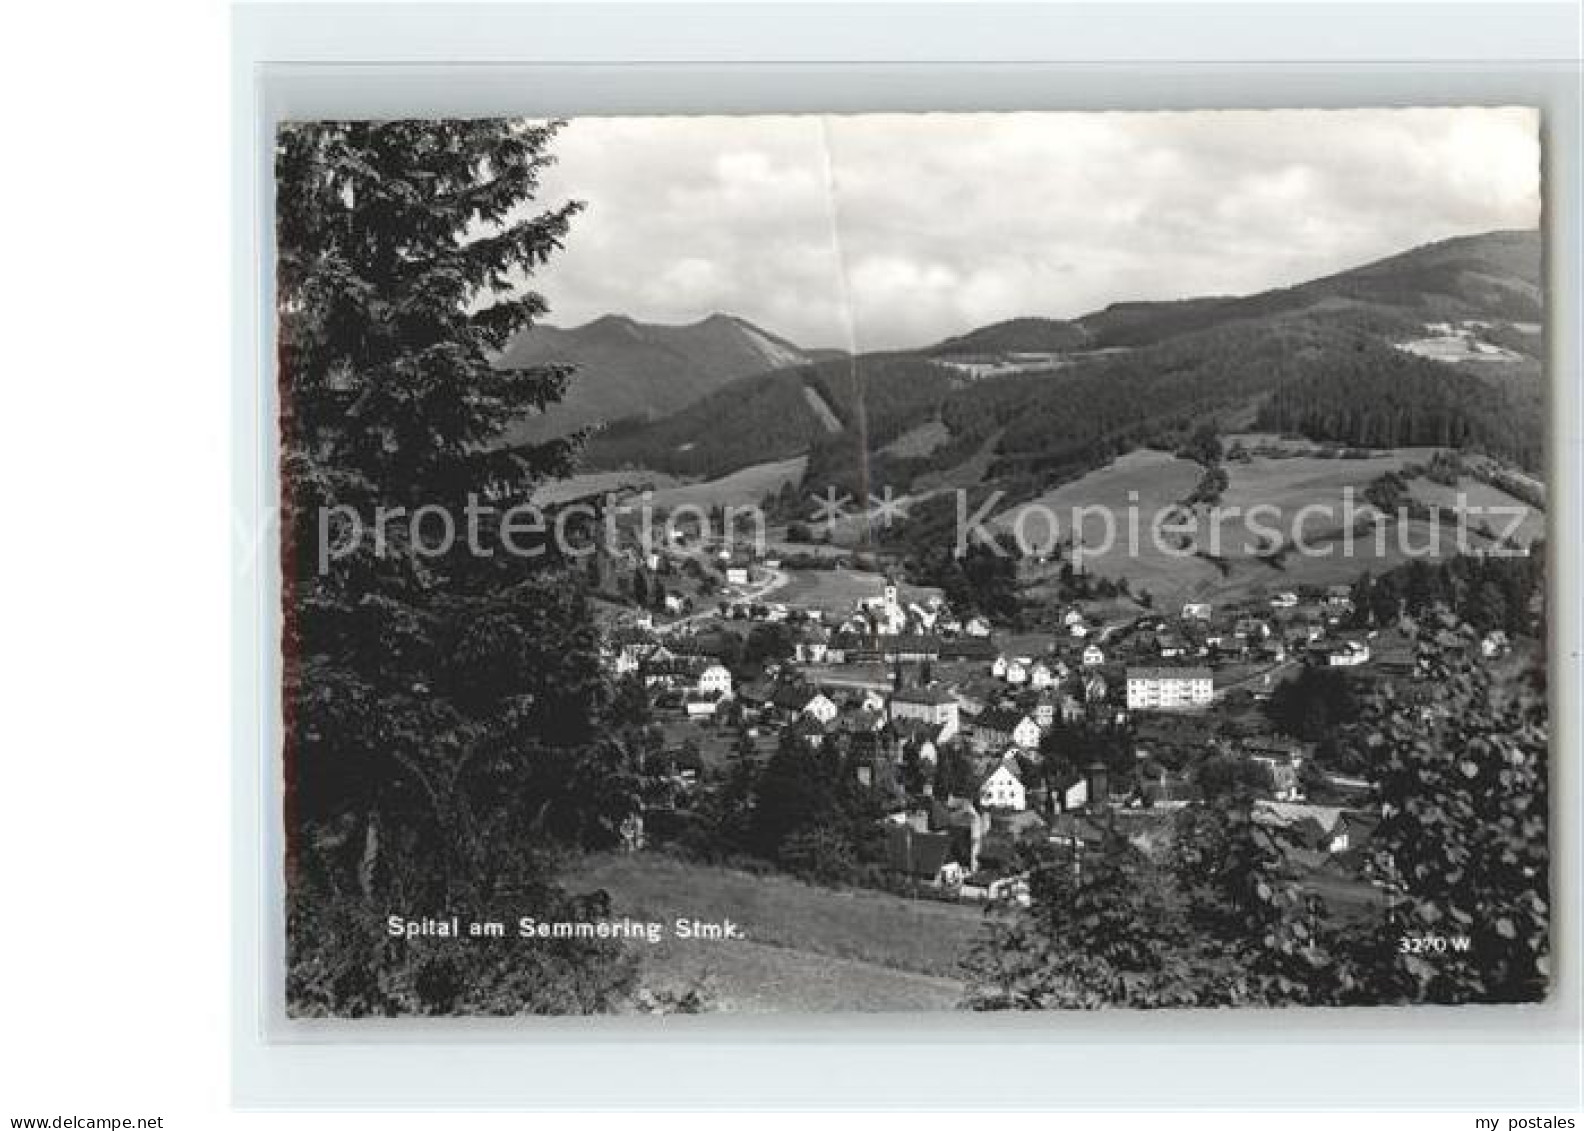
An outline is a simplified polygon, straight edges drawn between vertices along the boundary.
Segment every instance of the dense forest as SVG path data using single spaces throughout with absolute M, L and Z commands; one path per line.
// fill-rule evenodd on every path
M 1538 467 L 1543 459 L 1543 429 L 1539 420 L 1491 382 L 1360 338 L 1348 349 L 1333 352 L 1306 380 L 1280 383 L 1262 405 L 1255 422 L 1261 428 L 1365 447 L 1431 446 L 1460 449 L 1477 448 L 1512 460 L 1525 467 Z

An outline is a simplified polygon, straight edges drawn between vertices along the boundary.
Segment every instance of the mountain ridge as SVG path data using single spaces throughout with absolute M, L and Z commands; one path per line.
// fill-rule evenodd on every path
M 806 363 L 725 382 L 692 405 L 647 423 L 629 420 L 594 439 L 587 454 L 591 466 L 647 466 L 684 475 L 719 475 L 756 461 L 809 453 L 811 476 L 848 477 L 863 449 L 869 472 L 901 485 L 914 474 L 941 472 L 993 444 L 992 474 L 1047 477 L 1140 442 L 1167 442 L 1193 420 L 1259 417 L 1336 443 L 1365 445 L 1398 437 L 1428 437 L 1501 449 L 1526 464 L 1535 462 L 1544 409 L 1539 232 L 1510 230 L 1438 241 L 1298 285 L 1246 296 L 1115 303 L 1073 322 L 1030 316 L 992 324 L 930 346 Z M 1482 360 L 1477 353 L 1458 363 L 1406 353 L 1403 346 L 1433 333 L 1455 338 L 1461 323 L 1509 353 L 1506 359 Z M 1052 353 L 1051 362 L 988 377 L 963 363 L 963 353 L 1041 351 Z M 902 458 L 882 447 L 911 428 L 939 422 L 949 438 L 928 454 Z M 812 387 L 845 424 L 834 436 L 811 411 L 804 388 Z M 853 403 L 856 388 L 864 389 L 866 430 L 860 443 Z M 1420 391 L 1419 409 L 1391 388 L 1394 381 Z
M 813 360 L 813 355 L 786 339 L 738 316 L 718 312 L 684 324 L 646 323 L 618 313 L 607 313 L 573 328 L 541 323 L 517 335 L 502 351 L 495 364 L 505 368 L 568 363 L 576 372 L 562 401 L 545 414 L 525 417 L 513 429 L 508 442 L 520 443 L 541 440 L 586 426 L 636 418 L 653 418 L 683 408 L 732 380 Z

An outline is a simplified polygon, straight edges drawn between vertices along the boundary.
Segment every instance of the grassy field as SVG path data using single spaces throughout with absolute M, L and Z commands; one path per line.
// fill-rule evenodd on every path
M 860 570 L 834 569 L 830 570 L 786 570 L 790 583 L 775 591 L 773 599 L 787 604 L 821 608 L 827 613 L 850 613 L 857 600 L 880 597 L 884 583 L 883 575 Z M 902 584 L 899 589 L 902 602 L 924 602 L 941 594 L 939 589 Z
M 914 457 L 926 455 L 950 440 L 951 434 L 945 424 L 939 421 L 931 421 L 919 425 L 902 434 L 881 449 L 884 453 L 901 457 Z
M 1036 512 L 1024 520 L 1024 537 L 1034 547 L 1051 538 L 1051 528 L 1036 508 L 1042 508 L 1059 523 L 1058 535 L 1064 540 L 1072 536 L 1071 521 L 1075 508 L 1102 507 L 1115 517 L 1116 529 L 1115 542 L 1108 550 L 1100 545 L 1103 520 L 1096 515 L 1085 520 L 1085 544 L 1089 546 L 1088 567 L 1096 573 L 1114 578 L 1127 577 L 1135 593 L 1146 589 L 1158 599 L 1174 602 L 1189 594 L 1211 591 L 1221 579 L 1215 565 L 1202 559 L 1177 557 L 1159 552 L 1143 532 L 1132 547 L 1127 533 L 1130 513 L 1146 517 L 1190 494 L 1203 471 L 1198 465 L 1166 453 L 1142 449 L 1122 456 L 1108 466 L 998 515 L 994 525 L 1009 533 L 1024 512 Z
M 1022 518 L 1026 538 L 1032 545 L 1050 537 L 1050 529 L 1041 512 L 1049 513 L 1059 521 L 1059 537 L 1064 541 L 1072 535 L 1070 519 L 1074 510 L 1086 507 L 1102 508 L 1118 516 L 1119 531 L 1124 524 L 1123 517 L 1131 505 L 1144 515 L 1168 507 L 1190 493 L 1203 471 L 1196 463 L 1163 452 L 1143 449 L 1119 457 L 1111 464 L 996 516 L 994 524 L 1010 532 Z M 1085 522 L 1085 529 L 1099 532 L 1099 518 Z
M 1482 521 L 1488 521 L 1493 533 L 1501 536 L 1510 522 L 1504 511 L 1494 516 L 1479 513 L 1481 509 L 1519 507 L 1525 513 L 1513 536 L 1519 543 L 1528 543 L 1545 535 L 1545 515 L 1495 487 L 1477 480 L 1463 479 L 1456 488 L 1419 478 L 1411 484 L 1411 493 L 1417 499 L 1431 506 L 1456 511 L 1461 503 L 1470 509 L 1470 525 L 1476 527 Z
M 895 970 L 876 965 L 744 941 L 723 944 L 690 943 L 669 939 L 644 950 L 643 984 L 652 991 L 682 994 L 698 990 L 711 1012 L 746 1013 L 819 1013 L 860 1012 L 881 1013 L 953 1010 L 963 998 L 964 986 L 955 980 Z
M 716 479 L 672 486 L 655 492 L 652 505 L 660 509 L 674 508 L 686 504 L 709 508 L 716 505 L 742 507 L 760 503 L 766 495 L 776 492 L 787 482 L 800 482 L 807 465 L 807 456 L 800 456 L 789 459 L 752 465 Z
M 604 889 L 611 894 L 614 913 L 667 922 L 682 916 L 711 922 L 731 918 L 747 934 L 747 942 L 703 942 L 670 938 L 657 945 L 641 944 L 650 985 L 680 988 L 705 980 L 718 1007 L 731 1010 L 890 1009 L 952 1008 L 962 992 L 957 963 L 981 931 L 982 913 L 975 907 L 911 900 L 874 891 L 824 889 L 778 875 L 756 875 L 690 863 L 655 853 L 591 855 L 570 866 L 563 879 L 574 890 Z
M 658 491 L 672 487 L 678 481 L 665 473 L 640 470 L 583 472 L 568 478 L 547 483 L 535 492 L 533 500 L 537 505 L 550 506 L 593 494 L 600 494 L 629 488 L 642 489 L 648 487 Z
M 1152 515 L 1189 494 L 1200 476 L 1199 466 L 1162 452 L 1138 451 L 997 517 L 996 524 L 1006 530 L 1021 512 L 1038 504 L 1049 509 L 1069 535 L 1072 509 L 1085 506 L 1105 508 L 1115 516 L 1115 536 L 1109 548 L 1102 546 L 1103 520 L 1097 516 L 1086 522 L 1089 567 L 1103 576 L 1128 578 L 1135 592 L 1147 589 L 1165 608 L 1186 600 L 1258 596 L 1298 586 L 1349 583 L 1365 570 L 1379 574 L 1417 556 L 1448 557 L 1458 549 L 1449 529 L 1435 545 L 1436 529 L 1424 521 L 1407 521 L 1388 529 L 1383 542 L 1360 535 L 1349 549 L 1337 539 L 1345 517 L 1347 493 L 1351 491 L 1355 512 L 1365 509 L 1364 491 L 1379 475 L 1428 460 L 1435 449 L 1406 447 L 1358 459 L 1327 458 L 1311 454 L 1282 454 L 1226 464 L 1229 480 L 1215 523 L 1201 510 L 1195 536 L 1196 547 L 1221 559 L 1179 553 L 1158 547 L 1148 531 Z M 1290 553 L 1276 566 L 1261 559 L 1261 534 L 1268 529 L 1288 538 L 1297 530 L 1321 553 Z M 1463 487 L 1473 505 L 1520 505 L 1496 489 L 1471 481 Z M 1456 492 L 1421 479 L 1413 482 L 1412 493 L 1423 501 L 1450 507 Z M 1523 522 L 1522 537 L 1531 538 L 1543 530 L 1543 515 L 1533 514 Z M 1032 541 L 1045 537 L 1049 525 L 1032 517 L 1024 529 Z M 1311 450 L 1263 436 L 1245 438 L 1295 453 Z M 1259 529 L 1250 528 L 1249 510 L 1263 508 L 1255 515 Z M 1139 534 L 1129 536 L 1135 514 Z

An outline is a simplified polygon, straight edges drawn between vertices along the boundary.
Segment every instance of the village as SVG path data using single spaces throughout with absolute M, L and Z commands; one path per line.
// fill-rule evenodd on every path
M 667 799 L 684 808 L 736 758 L 764 758 L 790 740 L 809 751 L 838 746 L 850 755 L 852 775 L 880 801 L 885 867 L 900 888 L 936 898 L 1027 900 L 1021 848 L 1043 844 L 1069 852 L 1076 865 L 1109 827 L 1151 850 L 1163 843 L 1172 813 L 1202 796 L 1205 766 L 1212 761 L 1255 789 L 1257 818 L 1281 829 L 1302 864 L 1360 903 L 1371 893 L 1360 875 L 1361 849 L 1376 821 L 1364 779 L 1318 766 L 1316 746 L 1273 727 L 1267 707 L 1279 687 L 1305 670 L 1332 671 L 1351 680 L 1415 682 L 1414 648 L 1400 631 L 1356 628 L 1350 586 L 1296 589 L 1219 605 L 1205 600 L 1117 617 L 1114 603 L 1075 601 L 1055 611 L 1053 632 L 1014 633 L 953 609 L 938 595 L 912 601 L 891 574 L 852 572 L 871 590 L 844 610 L 772 599 L 787 580 L 779 558 L 721 554 L 707 569 L 720 575 L 713 605 L 687 613 L 676 595 L 663 597 L 661 611 L 623 615 L 608 634 L 602 658 L 611 675 L 639 683 L 677 756 Z M 1498 658 L 1510 645 L 1499 630 L 1479 641 L 1484 656 Z M 635 823 L 632 844 L 644 843 L 643 822 Z

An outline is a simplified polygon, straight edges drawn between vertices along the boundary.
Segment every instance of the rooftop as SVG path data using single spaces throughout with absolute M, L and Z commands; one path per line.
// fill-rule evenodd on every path
M 1142 679 L 1209 680 L 1213 678 L 1211 670 L 1205 667 L 1129 667 L 1126 674 L 1129 680 Z

